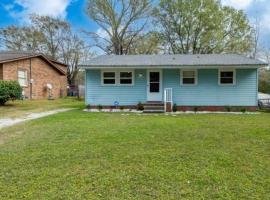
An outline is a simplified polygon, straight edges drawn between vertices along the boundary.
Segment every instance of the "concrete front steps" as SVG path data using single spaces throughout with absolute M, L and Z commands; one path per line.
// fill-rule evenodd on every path
M 160 101 L 149 101 L 143 104 L 144 107 L 144 111 L 142 112 L 147 113 L 163 113 L 165 112 L 164 107 L 164 103 Z

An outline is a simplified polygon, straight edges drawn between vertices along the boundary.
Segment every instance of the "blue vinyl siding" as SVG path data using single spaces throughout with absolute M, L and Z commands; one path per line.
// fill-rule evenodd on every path
M 120 105 L 137 105 L 138 101 L 145 102 L 146 100 L 146 70 L 134 70 L 134 86 L 107 86 L 101 85 L 101 70 L 86 70 L 86 104 L 97 105 L 99 104 L 104 105 L 114 105 L 114 101 L 118 101 Z M 143 77 L 139 77 L 139 73 L 143 75 Z
M 188 86 L 180 85 L 180 74 L 179 70 L 175 69 L 167 69 L 163 71 L 164 88 L 173 88 L 173 102 L 178 105 L 195 106 L 223 106 L 227 105 L 236 106 L 257 106 L 257 69 L 236 69 L 236 84 L 231 86 L 223 86 L 218 84 L 218 69 L 198 69 L 198 81 L 197 85 L 193 86 Z
M 194 106 L 224 106 L 228 105 L 235 106 L 257 106 L 257 69 L 236 69 L 236 84 L 232 86 L 222 86 L 218 84 L 218 69 L 198 69 L 198 83 L 194 86 L 188 86 L 180 85 L 180 69 L 163 69 L 163 88 L 173 88 L 173 100 L 177 105 Z M 118 101 L 122 105 L 136 105 L 139 101 L 143 102 L 147 101 L 147 71 L 143 69 L 136 69 L 134 77 L 135 81 L 133 86 L 101 86 L 101 70 L 86 70 L 86 104 L 99 105 L 97 104 L 108 105 L 113 105 L 114 101 Z M 139 74 L 143 74 L 143 77 L 139 77 Z

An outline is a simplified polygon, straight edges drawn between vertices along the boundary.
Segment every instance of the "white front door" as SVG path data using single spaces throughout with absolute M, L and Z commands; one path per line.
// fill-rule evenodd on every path
M 148 70 L 147 77 L 147 101 L 162 101 L 162 71 L 160 70 Z

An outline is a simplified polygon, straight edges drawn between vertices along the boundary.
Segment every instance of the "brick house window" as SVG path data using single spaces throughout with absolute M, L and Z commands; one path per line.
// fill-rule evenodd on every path
M 19 69 L 18 72 L 18 81 L 20 85 L 20 86 L 24 87 L 27 86 L 27 72 L 28 71 Z

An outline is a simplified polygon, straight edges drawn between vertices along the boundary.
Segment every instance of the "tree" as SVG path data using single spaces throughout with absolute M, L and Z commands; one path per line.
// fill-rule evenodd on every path
M 252 41 L 251 28 L 246 16 L 242 11 L 234 9 L 234 8 L 221 5 L 220 1 L 216 0 L 161 0 L 158 8 L 154 10 L 155 21 L 160 31 L 160 38 L 164 40 L 165 44 L 167 44 L 169 53 L 180 53 L 185 54 L 190 53 L 194 54 L 201 53 L 241 53 L 250 52 Z
M 68 65 L 67 73 L 68 79 L 69 84 L 75 84 L 75 79 L 77 78 L 78 70 L 78 63 L 84 59 L 90 58 L 92 55 L 90 51 L 88 46 L 85 45 L 84 41 L 79 38 L 76 34 L 74 34 L 69 30 L 67 30 L 65 34 L 64 33 L 62 39 L 59 44 L 60 50 L 59 54 L 61 58 L 62 58 L 64 63 Z
M 252 28 L 253 42 L 253 49 L 251 57 L 254 58 L 256 58 L 258 53 L 259 53 L 259 47 L 260 31 L 260 23 L 258 19 L 256 18 L 255 22 Z
M 259 91 L 263 93 L 267 93 L 270 94 L 270 70 L 266 69 L 267 68 L 263 68 L 259 70 Z
M 160 42 L 157 32 L 150 32 L 145 34 L 141 34 L 136 38 L 136 42 L 133 42 L 130 47 L 129 54 L 157 54 L 163 51 L 162 45 Z
M 63 39 L 63 34 L 68 31 L 70 30 L 70 24 L 67 22 L 63 20 L 47 16 L 31 15 L 31 17 L 30 17 L 33 28 L 40 33 L 42 33 L 44 37 L 43 38 L 42 45 L 43 43 L 42 51 L 51 58 L 56 60 L 59 59 L 58 50 L 59 52 L 60 47 L 60 43 Z
M 30 27 L 20 27 L 12 25 L 0 30 L 0 38 L 2 42 L 6 49 L 13 50 L 21 51 L 22 50 L 31 51 L 29 50 L 36 52 L 40 51 L 40 43 L 43 39 L 43 34 L 34 29 Z
M 101 30 L 103 34 L 100 34 L 92 32 L 89 33 L 91 37 L 94 41 L 96 46 L 98 47 L 108 54 L 115 54 L 119 55 L 124 54 L 128 54 L 132 45 L 139 39 L 138 35 L 144 30 L 147 23 L 149 19 L 151 10 L 151 5 L 149 0 L 88 0 L 87 8 L 86 11 L 89 17 L 99 25 Z

